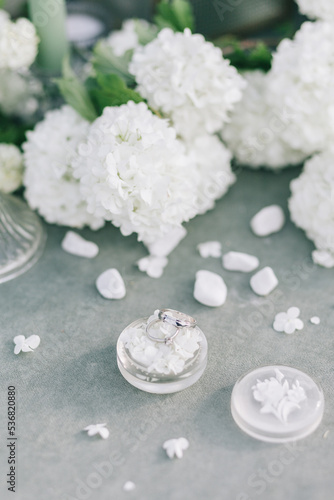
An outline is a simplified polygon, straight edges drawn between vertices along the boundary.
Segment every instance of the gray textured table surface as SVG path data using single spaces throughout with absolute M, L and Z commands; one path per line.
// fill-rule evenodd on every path
M 187 224 L 188 236 L 171 255 L 162 279 L 154 280 L 139 272 L 133 263 L 147 253 L 134 236 L 123 238 L 118 230 L 109 226 L 96 233 L 85 230 L 81 234 L 99 244 L 100 253 L 94 260 L 87 260 L 66 254 L 59 245 L 67 229 L 49 226 L 46 250 L 38 264 L 26 274 L 0 286 L 1 330 L 1 403 L 0 407 L 1 499 L 14 498 L 21 500 L 116 499 L 156 500 L 287 499 L 320 500 L 333 498 L 334 482 L 333 376 L 334 272 L 313 265 L 310 256 L 313 245 L 289 221 L 280 233 L 265 239 L 256 238 L 249 229 L 249 218 L 266 204 L 279 203 L 286 209 L 290 179 L 298 175 L 298 170 L 289 170 L 279 174 L 242 171 L 236 183 L 213 211 Z M 135 389 L 122 378 L 116 364 L 116 340 L 124 327 L 138 317 L 149 314 L 158 307 L 172 307 L 194 315 L 207 337 L 209 344 L 209 361 L 205 374 L 199 382 L 185 391 L 169 396 L 152 395 Z M 324 389 L 326 406 L 323 422 L 310 437 L 290 446 L 266 444 L 246 436 L 234 423 L 230 413 L 230 394 L 235 381 L 245 372 L 258 366 L 276 363 L 298 367 L 319 380 Z M 222 269 L 220 259 L 202 259 L 196 250 L 197 243 L 212 239 L 221 240 L 224 252 L 230 249 L 250 252 L 258 256 L 262 265 L 272 266 L 280 281 L 279 287 L 268 298 L 258 298 L 249 288 L 249 274 L 227 272 Z M 18 470 L 17 491 L 15 495 L 6 491 L 6 389 L 9 384 L 17 387 L 18 411 Z M 192 295 L 195 272 L 201 268 L 221 273 L 228 287 L 228 298 L 223 308 L 211 309 L 196 303 Z M 94 285 L 96 277 L 108 267 L 117 267 L 126 281 L 127 295 L 122 301 L 108 301 L 99 296 Z M 275 332 L 271 327 L 274 315 L 293 305 L 300 307 L 305 330 L 289 336 Z M 191 443 L 182 460 L 169 460 L 160 446 L 167 438 L 186 436 Z M 13 355 L 13 336 L 39 334 L 42 342 L 35 353 Z M 106 422 L 110 431 L 109 439 L 90 438 L 81 430 L 88 424 Z M 134 492 L 123 492 L 123 484 L 130 480 L 137 484 Z M 308 320 L 313 315 L 321 316 L 320 326 L 311 325 Z

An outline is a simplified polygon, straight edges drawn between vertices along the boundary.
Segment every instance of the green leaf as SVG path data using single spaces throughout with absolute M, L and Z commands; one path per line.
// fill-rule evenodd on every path
M 35 126 L 32 124 L 23 123 L 18 119 L 5 116 L 0 113 L 0 142 L 3 143 L 14 144 L 20 146 L 25 140 L 25 135 L 26 131 L 31 129 Z
M 96 106 L 99 113 L 103 112 L 104 107 L 109 106 L 119 106 L 126 103 L 131 100 L 137 103 L 145 101 L 137 92 L 129 88 L 121 77 L 116 74 L 108 74 L 98 73 L 94 84 L 92 81 L 88 82 L 89 93 Z
M 161 29 L 168 27 L 175 31 L 179 31 L 183 32 L 185 28 L 189 28 L 193 32 L 195 28 L 195 21 L 192 6 L 188 0 L 162 0 L 157 6 L 157 14 L 154 19 L 154 20 L 160 30 Z
M 64 59 L 63 68 L 63 77 L 59 79 L 55 79 L 61 93 L 67 103 L 81 115 L 81 116 L 89 121 L 93 121 L 97 118 L 97 114 L 88 92 L 83 83 L 81 83 L 71 68 L 68 57 Z
M 139 44 L 141 45 L 145 45 L 152 41 L 154 39 L 155 39 L 158 33 L 158 29 L 156 25 L 152 24 L 148 24 L 148 25 L 142 23 L 141 20 L 135 19 L 134 18 L 135 31 L 138 37 Z
M 129 85 L 134 85 L 135 81 L 134 77 L 128 72 L 128 67 L 130 62 L 132 58 L 133 51 L 131 50 L 127 51 L 123 56 L 117 57 L 113 52 L 112 48 L 107 45 L 105 41 L 102 40 L 96 44 L 93 50 L 93 56 L 92 63 L 94 68 L 97 73 L 115 74 L 119 76 Z

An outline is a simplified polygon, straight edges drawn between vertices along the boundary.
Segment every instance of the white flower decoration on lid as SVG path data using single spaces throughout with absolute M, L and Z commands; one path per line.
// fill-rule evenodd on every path
M 224 123 L 228 121 L 229 112 L 233 109 L 235 103 L 241 99 L 244 82 L 236 70 L 228 61 L 223 58 L 221 50 L 205 40 L 201 34 L 192 34 L 188 28 L 182 34 L 165 27 L 153 41 L 142 47 L 136 48 L 128 70 L 134 75 L 138 84 L 137 90 L 148 102 L 151 107 L 158 109 L 171 118 L 178 133 L 189 139 L 204 133 L 214 133 L 221 129 Z
M 189 445 L 189 441 L 185 438 L 179 438 L 175 439 L 171 439 L 164 442 L 163 447 L 166 451 L 167 456 L 171 459 L 175 457 L 178 458 L 182 458 L 183 456 L 183 452 L 188 449 Z
M 40 337 L 37 335 L 32 335 L 27 338 L 26 339 L 24 335 L 19 335 L 13 338 L 14 344 L 15 342 L 14 354 L 18 354 L 22 351 L 23 352 L 31 352 L 39 346 L 40 342 Z
M 300 312 L 299 308 L 295 307 L 290 307 L 287 312 L 280 312 L 275 316 L 275 320 L 273 324 L 273 328 L 278 332 L 283 332 L 287 334 L 291 334 L 298 330 L 302 330 L 304 326 L 303 320 L 299 319 Z
M 101 438 L 106 439 L 109 437 L 109 430 L 104 426 L 108 425 L 105 423 L 101 423 L 103 424 L 91 424 L 84 428 L 84 431 L 87 431 L 89 436 L 91 437 L 98 434 Z

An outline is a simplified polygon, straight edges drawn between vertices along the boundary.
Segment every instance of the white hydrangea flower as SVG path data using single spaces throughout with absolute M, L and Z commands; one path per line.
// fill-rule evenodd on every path
M 168 125 L 167 121 L 159 118 L 150 111 L 144 103 L 135 104 L 131 101 L 119 107 L 106 107 L 100 117 L 90 127 L 87 140 L 79 146 L 77 156 L 73 163 L 76 177 L 80 179 L 81 192 L 88 205 L 88 212 L 98 217 L 102 217 L 121 229 L 122 235 L 128 235 L 134 232 L 138 233 L 138 239 L 152 242 L 195 215 L 198 211 L 193 193 L 192 166 L 184 151 L 184 146 L 176 138 L 176 131 Z
M 289 208 L 292 221 L 299 227 L 305 231 L 307 236 L 311 239 L 319 250 L 326 250 L 334 255 L 334 151 L 330 150 L 315 156 L 306 162 L 303 171 L 299 177 L 291 182 L 290 186 L 292 195 L 289 201 Z
M 120 30 L 112 31 L 110 35 L 105 39 L 104 43 L 108 46 L 112 48 L 114 54 L 118 57 L 122 57 L 128 50 L 132 50 L 141 45 L 142 38 L 148 36 L 153 38 L 157 32 L 157 28 L 153 25 L 142 19 L 128 19 L 123 22 Z
M 299 7 L 300 13 L 304 14 L 313 19 L 321 19 L 329 21 L 329 20 L 334 21 L 334 2 L 331 0 L 296 0 Z
M 23 158 L 22 154 L 18 148 L 14 145 L 10 144 L 0 144 L 0 191 L 6 193 L 10 193 L 14 191 L 19 188 L 22 184 L 23 172 Z
M 38 39 L 34 25 L 27 18 L 20 18 L 15 22 L 11 22 L 8 14 L 4 11 L 0 9 L 0 69 L 10 69 L 15 70 L 29 67 L 34 61 L 37 55 L 39 38 Z
M 265 167 L 273 169 L 279 169 L 291 165 L 299 163 L 305 159 L 306 155 L 303 150 L 293 149 L 284 139 L 283 133 L 290 123 L 290 118 L 278 101 L 274 100 L 270 90 L 268 75 L 261 71 L 257 70 L 243 73 L 248 85 L 243 94 L 242 100 L 237 104 L 231 116 L 231 121 L 222 129 L 222 136 L 227 145 L 239 163 L 254 168 Z
M 315 22 L 305 22 L 292 40 L 283 40 L 279 45 L 277 51 L 273 56 L 272 68 L 268 76 L 269 80 L 269 87 L 268 91 L 273 103 L 280 105 L 288 120 L 288 125 L 282 132 L 282 139 L 294 150 L 304 152 L 305 157 L 324 150 L 332 143 L 334 132 L 334 88 L 332 84 L 334 80 L 334 34 L 333 23 L 321 21 Z
M 138 84 L 137 90 L 148 102 L 151 107 L 159 110 L 171 118 L 174 126 L 179 134 L 188 139 L 206 133 L 213 133 L 221 129 L 234 105 L 241 99 L 244 82 L 233 66 L 223 58 L 221 50 L 205 40 L 201 34 L 192 34 L 189 29 L 185 29 L 184 33 L 176 33 L 165 27 L 153 41 L 142 47 L 136 48 L 128 70 L 134 75 Z
M 3 114 L 8 115 L 14 115 L 23 118 L 31 116 L 38 108 L 38 97 L 41 96 L 43 89 L 41 82 L 32 76 L 32 74 L 28 71 L 21 72 L 5 69 L 0 70 L 0 109 Z
M 191 175 L 192 181 L 195 186 L 193 189 L 193 195 L 196 200 L 197 212 L 202 214 L 213 208 L 216 200 L 222 197 L 236 180 L 235 176 L 231 169 L 231 153 L 222 143 L 216 135 L 204 135 L 197 137 L 191 142 L 186 145 L 188 157 L 192 168 Z
M 103 219 L 92 215 L 87 212 L 85 203 L 80 193 L 79 183 L 73 176 L 72 162 L 78 143 L 84 140 L 90 124 L 82 118 L 69 106 L 64 106 L 60 109 L 48 112 L 43 120 L 37 124 L 34 130 L 27 133 L 27 142 L 23 143 L 25 166 L 24 184 L 26 188 L 25 195 L 30 206 L 35 209 L 49 222 L 79 228 L 88 225 L 93 229 L 97 229 L 103 225 Z

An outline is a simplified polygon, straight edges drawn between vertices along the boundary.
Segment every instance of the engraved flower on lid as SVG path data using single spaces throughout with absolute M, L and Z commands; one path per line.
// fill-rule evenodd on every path
M 306 399 L 305 391 L 297 379 L 290 389 L 290 383 L 285 379 L 284 374 L 279 370 L 275 368 L 275 373 L 276 377 L 271 377 L 262 381 L 258 380 L 256 385 L 252 387 L 254 399 L 262 404 L 261 405 L 260 413 L 265 414 L 270 413 L 276 416 L 278 420 L 285 424 L 287 421 L 289 414 L 294 410 L 301 408 L 300 403 Z

